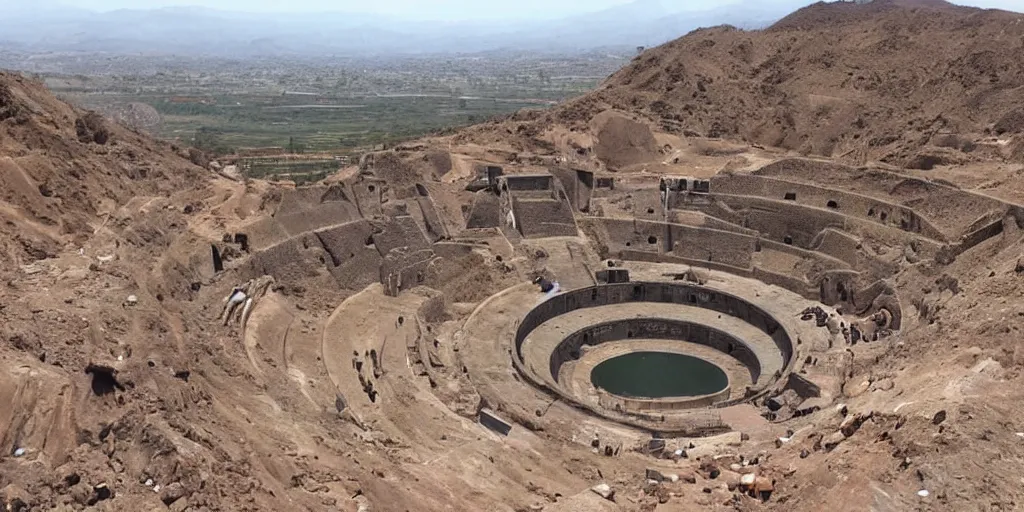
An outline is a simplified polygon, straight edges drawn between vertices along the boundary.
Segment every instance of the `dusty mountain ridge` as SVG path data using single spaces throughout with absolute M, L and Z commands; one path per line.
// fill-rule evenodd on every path
M 850 2 L 818 3 L 795 12 L 764 31 L 742 31 L 727 26 L 704 29 L 645 52 L 606 81 L 598 90 L 545 113 L 512 119 L 515 135 L 529 135 L 555 123 L 579 130 L 597 114 L 609 108 L 640 115 L 651 124 L 670 133 L 729 138 L 857 163 L 876 161 L 915 168 L 983 159 L 1010 157 L 1019 161 L 1024 129 L 1019 98 L 1024 87 L 1024 61 L 1017 57 L 1024 51 L 1024 14 L 955 6 L 942 1 L 920 2 L 880 0 L 864 4 Z
M 0 501 L 11 510 L 480 510 L 569 512 L 581 510 L 1015 510 L 1024 500 L 1019 481 L 1024 426 L 1014 412 L 1022 397 L 1021 205 L 1024 147 L 1021 94 L 1024 23 L 1019 15 L 908 1 L 811 5 L 761 32 L 708 28 L 644 53 L 597 91 L 549 111 L 523 111 L 504 120 L 370 154 L 316 187 L 232 180 L 192 164 L 205 160 L 58 101 L 39 84 L 16 75 L 0 74 L 0 248 L 0 410 Z M 791 390 L 722 414 L 732 433 L 712 438 L 669 438 L 691 457 L 670 461 L 639 452 L 652 436 L 535 389 L 511 366 L 509 337 L 540 296 L 527 282 L 538 275 L 559 280 L 567 291 L 595 283 L 594 272 L 614 264 L 651 278 L 724 286 L 739 267 L 710 265 L 737 241 L 759 281 L 774 274 L 777 287 L 743 277 L 732 290 L 796 301 L 786 287 L 816 293 L 830 267 L 861 276 L 847 281 L 869 299 L 846 307 L 854 321 L 886 322 L 878 304 L 902 307 L 902 327 L 856 345 L 823 335 L 813 322 L 800 330 L 819 351 L 800 359 L 820 381 L 823 396 L 800 401 Z M 797 188 L 791 200 L 758 193 L 753 215 L 724 203 L 711 213 L 671 207 L 654 173 L 710 178 L 713 187 L 750 180 Z M 835 211 L 849 216 L 791 233 L 756 233 L 758 215 Z M 520 179 L 532 187 L 497 196 L 485 185 L 494 166 Z M 657 250 L 664 231 L 641 231 L 659 222 L 696 238 L 683 246 Z M 513 424 L 507 438 L 481 427 L 478 413 L 488 407 Z M 222 318 L 223 298 L 240 285 L 256 302 Z M 770 497 L 740 486 L 742 471 L 770 482 Z M 844 199 L 789 211 L 823 190 Z M 592 173 L 593 198 L 575 179 Z M 665 255 L 668 268 L 643 263 Z M 625 226 L 619 241 L 608 226 Z

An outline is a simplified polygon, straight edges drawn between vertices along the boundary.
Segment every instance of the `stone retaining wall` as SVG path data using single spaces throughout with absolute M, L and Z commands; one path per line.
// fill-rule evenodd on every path
M 566 336 L 550 355 L 550 373 L 557 382 L 563 364 L 579 358 L 581 348 L 585 345 L 594 346 L 609 342 L 631 339 L 665 339 L 686 341 L 713 348 L 738 360 L 748 369 L 752 382 L 757 382 L 761 372 L 761 365 L 754 352 L 744 340 L 738 339 L 720 330 L 701 324 L 676 320 L 657 318 L 638 318 L 634 319 L 600 323 L 589 326 Z
M 656 302 L 685 304 L 700 307 L 738 318 L 760 329 L 773 339 L 787 367 L 793 355 L 793 345 L 789 335 L 778 320 L 761 308 L 729 293 L 686 283 L 669 283 L 633 282 L 583 288 L 557 295 L 540 304 L 528 313 L 520 322 L 515 332 L 513 356 L 521 363 L 522 359 L 522 345 L 528 334 L 546 321 L 568 312 L 591 307 L 632 302 Z

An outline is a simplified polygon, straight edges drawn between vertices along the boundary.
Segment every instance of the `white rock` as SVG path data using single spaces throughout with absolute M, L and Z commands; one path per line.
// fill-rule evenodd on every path
M 599 495 L 603 498 L 608 499 L 612 499 L 615 493 L 607 483 L 601 483 L 591 488 L 592 491 Z
M 665 478 L 671 482 L 678 482 L 680 478 L 679 475 L 675 474 L 669 474 L 665 475 Z
M 136 295 L 132 294 L 127 297 L 126 302 L 126 303 L 130 305 L 134 305 L 138 303 L 138 298 Z
M 35 264 L 30 264 L 28 265 L 21 265 L 20 267 L 22 271 L 29 275 L 33 275 L 41 272 L 44 270 Z
M 16 457 L 21 457 L 25 455 L 26 453 L 26 449 L 24 448 L 16 448 L 18 449 L 14 450 L 13 455 Z
M 153 491 L 155 492 L 159 492 L 161 488 L 161 486 L 160 485 L 157 485 L 153 486 Z
M 147 487 L 151 487 L 155 484 L 154 483 L 152 479 L 148 479 L 144 482 Z
M 918 496 L 923 497 L 928 497 L 930 493 L 929 492 L 928 490 L 924 489 L 921 490 L 917 492 Z
M 242 178 L 242 175 L 239 171 L 237 165 L 227 165 L 219 172 L 230 179 L 238 180 Z
M 748 474 L 741 475 L 740 482 L 743 485 L 753 485 L 756 479 L 756 475 L 752 473 Z
M 916 402 L 903 402 L 896 406 L 893 411 L 894 414 L 898 413 L 900 409 L 901 409 L 905 406 L 912 404 Z

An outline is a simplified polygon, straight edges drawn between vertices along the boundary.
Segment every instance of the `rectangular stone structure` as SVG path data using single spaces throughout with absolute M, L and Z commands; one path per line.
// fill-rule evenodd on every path
M 512 428 L 511 424 L 503 420 L 490 410 L 485 408 L 480 410 L 479 415 L 479 420 L 480 424 L 493 431 L 501 435 L 508 436 Z
M 602 270 L 597 272 L 595 276 L 598 282 L 606 284 L 625 283 L 630 282 L 629 271 L 626 269 L 610 269 L 606 270 Z

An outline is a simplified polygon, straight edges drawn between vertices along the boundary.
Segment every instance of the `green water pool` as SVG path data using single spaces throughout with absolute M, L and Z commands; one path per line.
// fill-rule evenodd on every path
M 721 368 L 703 359 L 679 353 L 661 352 L 635 352 L 611 358 L 598 364 L 591 372 L 591 381 L 594 386 L 619 396 L 634 398 L 655 398 L 703 396 L 721 391 L 728 386 L 728 377 Z

